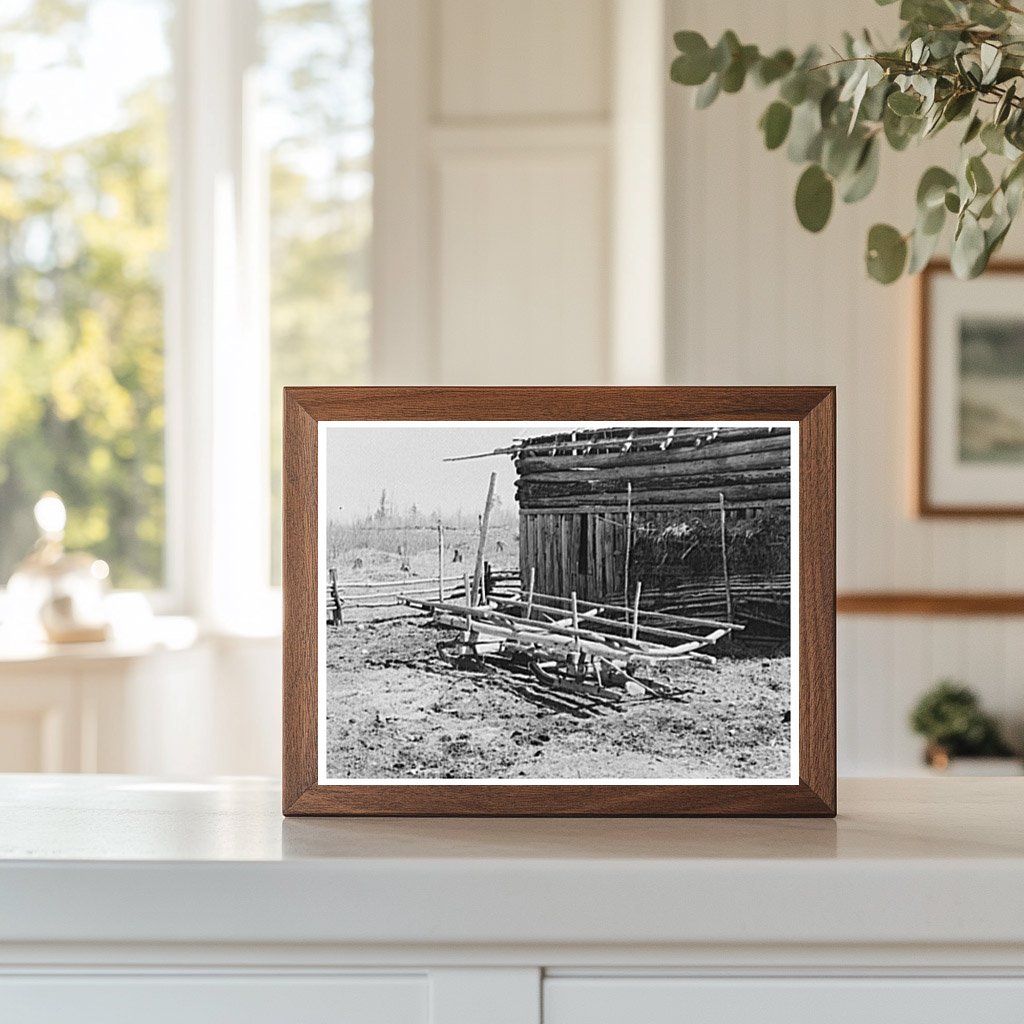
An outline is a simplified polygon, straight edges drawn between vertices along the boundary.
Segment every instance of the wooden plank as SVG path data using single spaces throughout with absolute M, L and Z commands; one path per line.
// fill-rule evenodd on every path
M 577 431 L 572 438 L 569 434 L 551 435 L 530 440 L 512 447 L 478 455 L 453 458 L 445 461 L 457 461 L 494 454 L 515 454 L 524 460 L 538 455 L 542 457 L 551 452 L 563 451 L 571 453 L 590 448 L 611 448 L 621 450 L 628 443 L 632 450 L 650 449 L 654 445 L 659 451 L 663 442 L 670 442 L 682 447 L 696 443 L 719 444 L 784 435 L 788 437 L 789 427 L 725 427 L 717 436 L 713 436 L 714 424 L 710 422 L 707 427 L 673 427 L 670 431 L 661 430 L 646 434 L 629 427 L 618 428 L 617 434 L 601 437 L 602 431 Z
M 553 571 L 552 554 L 552 532 L 553 514 L 545 514 L 541 519 L 541 531 L 538 548 L 543 567 L 541 590 L 550 587 L 554 590 L 556 585 Z
M 519 520 L 519 536 L 518 555 L 519 561 L 520 577 L 524 582 L 528 579 L 530 567 L 529 554 L 529 541 L 528 536 L 530 516 L 524 514 L 520 511 Z
M 635 504 L 640 504 L 646 494 L 669 493 L 677 497 L 702 489 L 715 492 L 743 487 L 754 488 L 780 485 L 788 489 L 791 478 L 788 466 L 752 473 L 704 474 L 685 477 L 662 477 L 637 481 L 634 486 Z M 617 480 L 607 481 L 587 475 L 570 474 L 572 480 L 565 482 L 551 482 L 545 477 L 520 481 L 515 493 L 519 503 L 529 506 L 536 500 L 566 496 L 567 501 L 584 501 L 593 496 L 591 500 L 603 501 L 603 496 L 622 494 L 623 482 Z
M 639 620 L 639 631 L 649 635 L 675 640 L 705 640 L 705 636 L 649 625 Z M 585 615 L 584 623 L 622 630 L 622 636 L 637 640 L 632 621 L 617 620 L 597 615 Z M 533 619 L 540 610 L 552 614 L 564 614 L 567 609 L 544 603 L 541 596 L 536 596 L 532 604 Z M 505 599 L 500 602 L 502 607 L 527 608 L 528 602 L 515 599 Z M 577 606 L 589 603 L 577 597 Z M 642 620 L 649 613 L 640 610 L 639 615 Z M 629 611 L 631 619 L 636 615 L 636 611 Z M 548 623 L 540 621 L 539 625 L 546 627 Z M 719 628 L 727 623 L 715 624 Z M 619 633 L 611 633 L 617 637 Z M 572 614 L 571 606 L 568 611 Z
M 677 615 L 677 614 L 644 609 L 643 613 L 646 618 L 662 621 L 670 621 L 690 625 L 704 625 L 717 628 L 730 627 L 737 629 L 743 629 L 741 625 L 729 623 L 719 620 Z M 591 601 L 579 600 L 578 603 L 592 609 L 621 612 L 627 614 L 631 611 L 628 607 L 604 601 Z M 569 598 L 549 594 L 536 593 L 535 600 L 568 608 Z
M 579 552 L 581 533 L 580 521 L 582 517 L 573 513 L 569 518 L 570 526 L 569 537 L 570 559 L 570 585 L 573 590 L 582 593 L 581 586 L 582 580 L 579 563 Z
M 596 498 L 576 503 L 570 502 L 551 508 L 530 508 L 524 505 L 524 510 L 536 513 L 545 512 L 560 512 L 589 514 L 606 518 L 610 518 L 620 511 L 619 507 L 603 504 Z M 644 514 L 656 511 L 662 511 L 674 514 L 675 518 L 670 521 L 677 522 L 680 514 L 718 510 L 719 505 L 717 499 L 712 502 L 691 503 L 686 501 L 645 503 L 642 507 Z M 757 500 L 745 500 L 735 503 L 732 507 L 740 509 L 788 508 L 791 503 L 788 497 Z
M 488 490 L 483 512 L 480 523 L 479 540 L 475 563 L 473 579 L 473 599 L 475 604 L 480 597 L 483 580 L 484 554 L 489 523 L 493 503 L 497 476 L 497 472 L 492 472 L 490 476 Z
M 606 521 L 602 535 L 602 564 L 603 568 L 602 597 L 611 598 L 615 596 L 616 582 L 619 573 L 618 562 L 614 551 L 616 530 L 611 523 Z
M 571 580 L 569 580 L 569 515 L 563 512 L 558 518 L 558 542 L 560 550 L 562 575 L 562 590 L 567 593 L 573 589 Z
M 633 493 L 632 502 L 635 507 L 651 504 L 670 504 L 674 502 L 707 503 L 717 506 L 719 493 L 724 494 L 726 502 L 730 505 L 748 500 L 783 499 L 790 495 L 790 484 L 787 480 L 782 482 L 770 482 L 754 485 L 738 485 L 680 490 L 668 490 L 638 491 Z M 531 495 L 521 497 L 520 502 L 524 507 L 550 510 L 567 508 L 575 511 L 574 504 L 585 505 L 596 501 L 614 508 L 625 508 L 627 495 L 613 493 L 594 495 L 585 493 L 580 495 L 562 494 L 545 497 Z
M 679 644 L 666 644 L 631 640 L 627 637 L 611 636 L 592 629 L 580 628 L 578 610 L 572 616 L 577 625 L 565 626 L 549 622 L 528 623 L 524 620 L 483 606 L 464 606 L 430 600 L 405 599 L 404 604 L 440 612 L 458 619 L 465 618 L 472 619 L 478 631 L 485 632 L 485 624 L 526 643 L 559 642 L 558 637 L 581 649 L 600 653 L 610 653 L 614 656 L 647 656 L 656 658 L 714 643 L 735 626 L 724 624 L 708 634 Z M 594 651 L 594 645 L 601 645 L 603 652 Z M 576 595 L 571 595 L 570 602 L 577 603 Z
M 538 589 L 543 590 L 546 578 L 544 557 L 543 550 L 543 516 L 539 515 L 533 516 L 534 526 L 534 556 L 537 573 L 536 571 L 537 585 Z
M 578 482 L 582 480 L 606 482 L 631 480 L 635 482 L 660 478 L 723 477 L 733 475 L 762 473 L 789 469 L 790 463 L 788 447 L 782 451 L 772 451 L 728 458 L 690 462 L 679 461 L 641 466 L 629 466 L 610 468 L 585 467 L 521 474 L 518 482 L 534 485 Z
M 854 615 L 943 616 L 955 617 L 968 616 L 1024 616 L 1024 593 L 892 592 L 851 592 L 838 594 L 837 609 L 839 614 Z
M 741 442 L 729 442 L 720 438 L 715 442 L 696 448 L 670 448 L 664 451 L 637 452 L 616 454 L 587 454 L 576 456 L 524 457 L 517 462 L 517 471 L 523 476 L 552 471 L 562 471 L 586 466 L 605 469 L 667 464 L 675 462 L 690 463 L 716 463 L 722 460 L 748 454 L 767 452 L 777 453 L 790 451 L 790 440 L 787 432 L 777 432 L 773 437 L 760 440 Z

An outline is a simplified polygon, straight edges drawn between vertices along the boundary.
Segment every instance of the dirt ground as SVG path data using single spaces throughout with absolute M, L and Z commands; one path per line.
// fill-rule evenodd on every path
M 436 642 L 456 636 L 457 631 L 432 624 L 425 615 L 376 611 L 371 617 L 328 629 L 327 652 L 326 755 L 329 778 L 582 778 L 783 778 L 789 775 L 790 726 L 784 718 L 790 706 L 790 658 L 720 659 L 715 667 L 701 667 L 691 662 L 676 663 L 667 676 L 678 696 L 634 698 L 615 703 L 559 699 L 529 677 L 502 670 L 490 673 L 456 671 L 437 656 Z

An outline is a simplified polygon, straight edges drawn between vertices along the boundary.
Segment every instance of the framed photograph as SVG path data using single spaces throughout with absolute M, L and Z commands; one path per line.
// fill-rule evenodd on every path
M 710 815 L 832 816 L 835 812 L 835 394 L 832 388 L 288 388 L 284 400 L 284 813 L 290 815 L 661 816 Z
M 920 280 L 919 307 L 918 425 L 916 509 L 920 516 L 1024 516 L 1024 303 L 1024 263 L 991 264 L 982 277 L 968 281 L 957 280 L 946 263 L 934 263 L 924 270 Z

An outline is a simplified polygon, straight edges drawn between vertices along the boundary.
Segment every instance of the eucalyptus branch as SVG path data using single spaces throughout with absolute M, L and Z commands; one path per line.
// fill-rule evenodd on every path
M 799 222 L 813 233 L 822 230 L 830 219 L 837 194 L 846 203 L 861 201 L 874 189 L 880 170 L 879 152 L 884 143 L 899 152 L 959 121 L 964 125 L 960 161 L 956 168 L 930 167 L 922 177 L 916 194 L 914 227 L 907 232 L 879 223 L 869 230 L 865 264 L 870 275 L 884 284 L 923 268 L 932 257 L 949 219 L 955 223 L 951 265 L 961 278 L 981 274 L 1021 208 L 1024 189 L 1024 26 L 1012 19 L 1024 11 L 1009 0 L 990 0 L 989 4 L 964 0 L 901 0 L 899 46 L 889 50 L 876 48 L 866 32 L 859 40 L 847 34 L 843 48 L 831 48 L 837 59 L 823 62 L 815 47 L 798 57 L 786 49 L 767 55 L 727 31 L 713 47 L 699 33 L 683 31 L 674 36 L 679 54 L 673 62 L 670 76 L 680 84 L 697 87 L 696 106 L 706 108 L 722 93 L 739 92 L 749 81 L 777 92 L 758 122 L 768 150 L 784 147 L 790 160 L 804 166 L 794 197 Z M 876 0 L 885 7 L 894 0 Z

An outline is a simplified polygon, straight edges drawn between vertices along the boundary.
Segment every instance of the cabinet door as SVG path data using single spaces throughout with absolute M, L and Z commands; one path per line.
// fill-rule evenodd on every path
M 1020 1024 L 1024 1019 L 1024 979 L 895 979 L 803 978 L 785 979 L 607 978 L 551 977 L 544 985 L 544 1024 L 741 1024 L 748 1021 L 760 1024 L 793 1024 L 801 1021 L 828 1024 L 961 1024 L 967 1021 L 983 1021 L 987 1024 Z
M 428 1024 L 428 988 L 425 976 L 219 976 L 198 975 L 190 976 L 120 976 L 66 977 L 42 976 L 0 979 L 0 1020 L 28 1024 L 53 1024 L 62 1020 L 79 1024 L 116 1024 L 140 1022 L 147 1024 L 342 1024 Z

